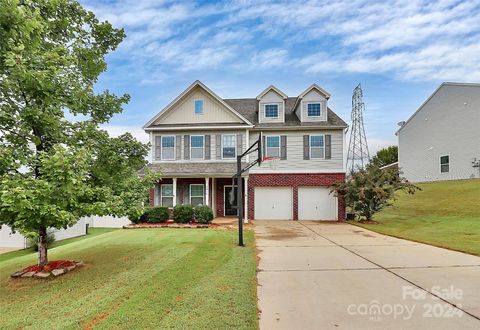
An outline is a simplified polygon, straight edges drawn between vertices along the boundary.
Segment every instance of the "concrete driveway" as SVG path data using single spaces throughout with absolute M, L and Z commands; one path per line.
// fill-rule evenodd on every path
M 315 222 L 311 221 L 256 221 L 254 227 L 259 256 L 258 291 L 261 329 L 430 329 L 480 329 L 480 257 L 474 256 L 382 235 L 349 224 Z

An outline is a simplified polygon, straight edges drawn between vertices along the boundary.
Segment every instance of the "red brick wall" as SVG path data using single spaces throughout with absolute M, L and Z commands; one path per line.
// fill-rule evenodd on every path
M 248 213 L 249 219 L 254 219 L 254 187 L 272 187 L 277 186 L 288 187 L 292 187 L 293 193 L 293 219 L 298 221 L 298 187 L 307 186 L 320 186 L 327 187 L 336 182 L 345 180 L 345 173 L 327 173 L 315 174 L 311 173 L 299 174 L 294 173 L 290 174 L 250 174 L 248 182 Z M 339 196 L 338 201 L 338 212 L 339 220 L 342 221 L 345 219 L 345 203 L 343 197 Z
M 216 214 L 217 217 L 223 217 L 224 215 L 224 187 L 225 185 L 230 186 L 232 185 L 232 179 L 230 178 L 219 178 L 215 179 L 216 183 L 215 200 L 215 208 L 217 213 Z M 233 185 L 236 185 L 236 181 L 235 184 Z M 244 196 L 243 193 L 242 196 Z

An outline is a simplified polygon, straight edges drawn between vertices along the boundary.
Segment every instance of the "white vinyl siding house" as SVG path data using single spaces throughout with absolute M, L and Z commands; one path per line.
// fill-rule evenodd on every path
M 475 159 L 480 159 L 480 84 L 467 84 L 443 83 L 403 126 L 397 132 L 399 147 L 399 168 L 405 178 L 413 182 L 480 178 L 480 168 L 472 166 Z
M 285 120 L 285 106 L 284 97 L 280 94 L 278 94 L 282 92 L 276 90 L 272 88 L 268 92 L 260 94 L 258 98 L 259 104 L 259 123 L 283 123 Z

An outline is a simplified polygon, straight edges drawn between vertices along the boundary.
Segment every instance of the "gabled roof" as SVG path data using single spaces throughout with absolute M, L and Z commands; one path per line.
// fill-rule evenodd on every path
M 299 95 L 299 98 L 302 98 L 307 94 L 313 89 L 315 89 L 323 95 L 324 95 L 326 99 L 329 99 L 331 95 L 326 91 L 322 88 L 316 84 L 313 84 L 310 86 L 303 92 Z
M 286 99 L 288 96 L 276 87 L 274 85 L 270 85 L 256 97 L 257 100 L 261 99 L 261 98 L 271 90 L 272 90 L 282 97 L 284 99 Z
M 170 103 L 161 111 L 143 126 L 143 130 L 148 130 L 154 122 L 163 117 L 170 112 L 179 101 L 196 87 L 200 87 L 209 94 L 229 111 L 232 113 L 246 124 L 249 125 L 254 125 L 250 121 L 240 114 L 235 110 L 216 94 L 199 80 L 196 80 L 185 90 Z
M 402 126 L 399 128 L 395 134 L 396 135 L 408 124 L 424 107 L 438 92 L 442 87 L 447 86 L 469 87 L 479 87 L 480 89 L 480 84 L 476 83 L 462 83 L 448 82 L 444 82 L 421 104 L 421 105 L 409 118 L 408 120 L 404 122 Z

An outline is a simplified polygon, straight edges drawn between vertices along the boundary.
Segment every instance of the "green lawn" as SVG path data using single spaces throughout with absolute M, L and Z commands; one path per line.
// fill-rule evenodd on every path
M 109 328 L 122 329 L 143 328 L 218 329 L 258 329 L 256 287 L 256 256 L 252 231 L 245 231 L 246 248 L 236 247 L 236 230 L 182 229 L 137 229 L 132 230 L 118 230 L 87 238 L 51 249 L 49 253 L 50 260 L 59 259 L 83 260 L 86 265 L 63 276 L 50 280 L 26 279 L 9 279 L 9 273 L 36 262 L 36 255 L 19 256 L 0 262 L 0 329 L 46 329 Z
M 364 227 L 377 232 L 465 252 L 480 256 L 480 180 L 474 180 L 449 181 L 417 184 L 422 190 L 414 195 L 398 194 L 398 198 L 392 207 L 388 207 L 376 215 L 374 219 L 381 223 L 376 225 L 372 224 L 358 224 Z

